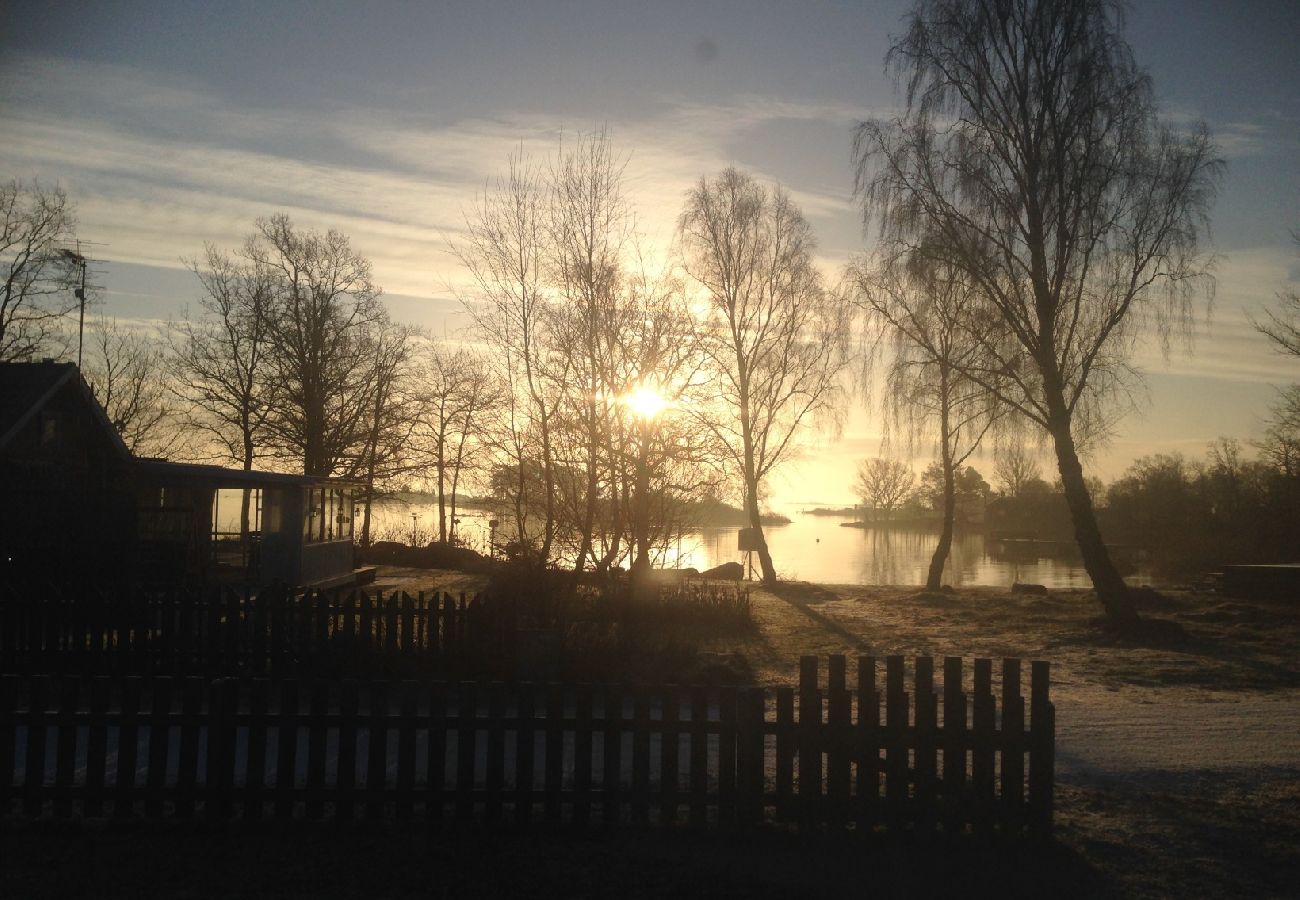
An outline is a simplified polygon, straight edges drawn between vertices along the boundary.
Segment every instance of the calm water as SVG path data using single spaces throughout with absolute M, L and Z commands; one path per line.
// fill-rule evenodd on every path
M 831 583 L 917 585 L 924 583 L 939 534 L 917 530 L 841 527 L 849 518 L 800 514 L 795 511 L 790 525 L 766 527 L 765 531 L 777 571 L 784 578 Z M 986 548 L 983 533 L 957 534 L 943 580 L 954 585 L 1008 586 L 1016 581 L 1042 584 L 1055 588 L 1092 586 L 1077 558 L 1009 559 Z M 737 550 L 738 527 L 689 531 L 670 547 L 662 564 L 704 569 L 729 561 L 744 562 L 744 555 Z M 374 538 L 409 541 L 414 513 L 417 536 L 423 543 L 430 539 L 437 526 L 437 505 L 388 501 L 376 505 L 372 528 Z M 488 541 L 487 514 L 469 510 L 460 512 L 462 537 L 474 548 L 485 552 Z M 1126 579 L 1132 584 L 1150 584 L 1149 574 L 1141 569 Z

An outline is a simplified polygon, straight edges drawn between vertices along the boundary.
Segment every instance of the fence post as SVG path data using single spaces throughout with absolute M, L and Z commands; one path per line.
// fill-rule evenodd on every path
M 879 820 L 880 760 L 879 699 L 876 676 L 876 660 L 874 656 L 860 656 L 858 660 L 857 683 L 857 735 L 858 739 L 856 796 L 857 828 L 864 833 L 873 828 Z
M 675 825 L 678 807 L 678 772 L 680 693 L 676 686 L 671 685 L 661 688 L 661 763 L 660 767 L 661 825 Z
M 114 817 L 125 817 L 131 813 L 134 799 L 134 785 L 136 770 L 138 729 L 137 720 L 140 707 L 141 679 L 133 676 L 124 679 L 120 700 L 120 718 L 119 723 L 116 783 L 114 787 Z M 35 693 L 36 685 L 33 685 L 33 702 L 36 698 Z M 29 748 L 28 760 L 32 759 Z M 43 746 L 41 754 L 43 760 Z
M 107 754 L 107 718 L 111 684 L 107 676 L 97 676 L 91 682 L 91 690 L 87 739 L 85 815 L 92 818 L 101 815 L 104 803 Z M 12 736 L 8 736 L 10 754 L 13 746 Z M 4 706 L 0 702 L 0 716 L 4 715 Z M 3 760 L 0 759 L 0 773 L 4 768 Z M 0 731 L 0 741 L 6 737 Z M 7 779 L 9 775 L 0 775 Z M 0 803 L 0 809 L 6 804 Z
M 1053 820 L 1055 710 L 1049 698 L 1050 662 L 1034 660 L 1031 664 L 1031 716 L 1029 782 L 1029 826 L 1031 831 L 1036 837 L 1047 838 L 1052 834 Z
M 473 820 L 474 808 L 475 766 L 477 751 L 477 686 L 474 682 L 464 681 L 460 685 L 457 707 L 457 727 L 458 747 L 457 751 L 456 816 L 458 822 L 467 822 Z
M 794 694 L 793 688 L 779 686 L 776 690 L 776 756 L 775 767 L 776 817 L 778 821 L 787 821 L 792 817 L 795 743 Z
M 943 760 L 942 787 L 945 833 L 955 834 L 962 832 L 967 817 L 965 812 L 966 758 L 966 695 L 963 690 L 963 661 L 961 657 L 945 657 L 944 664 L 943 722 L 942 728 Z
M 193 816 L 195 809 L 197 789 L 200 721 L 206 684 L 199 676 L 189 676 L 182 680 L 182 718 L 180 736 L 176 813 L 178 818 L 187 819 Z
M 208 723 L 208 741 L 205 774 L 205 815 L 209 820 L 224 821 L 230 817 L 232 809 L 233 772 L 237 737 L 235 719 L 239 698 L 239 684 L 234 678 L 212 681 L 209 698 Z
M 275 786 L 275 818 L 282 820 L 292 819 L 295 805 L 298 717 L 298 684 L 296 680 L 290 679 L 282 682 L 277 713 L 277 752 Z
M 608 825 L 617 824 L 620 818 L 620 805 L 622 758 L 623 707 L 625 692 L 621 685 L 609 685 L 605 692 L 602 711 L 603 715 L 604 737 L 602 760 L 602 787 L 604 795 L 603 824 Z
M 1020 659 L 1008 658 L 1003 660 L 1002 694 L 1001 757 L 1001 809 L 1003 830 L 1008 833 L 1019 833 L 1023 823 L 1024 791 L 1024 754 L 1025 750 L 1024 729 L 1024 702 L 1020 692 Z
M 763 818 L 765 777 L 764 773 L 765 719 L 765 694 L 763 688 L 746 688 L 740 692 L 738 700 L 737 756 L 738 760 L 737 822 L 744 828 L 759 825 Z
M 915 659 L 915 703 L 914 796 L 918 812 L 914 818 L 918 830 L 927 834 L 933 831 L 936 823 L 936 757 L 937 701 L 933 686 L 933 657 L 923 656 Z
M 526 682 L 517 687 L 516 716 L 517 721 L 516 738 L 516 763 L 514 817 L 516 824 L 525 825 L 530 823 L 532 818 L 535 753 L 535 725 L 536 687 L 532 682 Z
M 485 807 L 485 819 L 490 823 L 500 823 L 503 813 L 503 794 L 505 766 L 505 685 L 500 682 L 491 682 L 488 687 L 488 738 L 486 764 L 486 781 L 487 797 Z M 588 785 L 590 781 L 590 738 L 588 738 L 587 771 Z M 590 734 L 590 694 L 587 695 L 588 735 Z
M 399 702 L 396 784 L 397 791 L 395 808 L 397 820 L 403 822 L 411 820 L 414 812 L 417 698 L 417 684 L 413 681 L 402 681 L 397 683 Z
M 320 819 L 324 813 L 326 756 L 327 728 L 325 720 L 329 710 L 330 698 L 329 685 L 322 681 L 312 681 L 308 703 L 307 748 L 307 763 L 305 793 L 305 815 L 310 819 Z M 317 629 L 324 618 L 322 614 L 324 594 L 318 594 L 317 615 Z
M 816 656 L 802 656 L 800 660 L 798 725 L 799 735 L 798 768 L 799 827 L 806 832 L 818 823 L 821 812 L 822 786 L 822 747 L 819 739 L 822 726 L 822 710 L 821 695 L 818 685 L 818 661 Z
M 905 690 L 904 657 L 896 654 L 886 658 L 886 718 L 887 740 L 886 763 L 886 812 L 889 829 L 898 831 L 902 829 L 906 822 L 908 811 L 908 740 L 909 698 Z
M 827 800 L 826 807 L 828 824 L 843 826 L 847 820 L 850 795 L 851 762 L 850 758 L 851 698 L 848 692 L 846 678 L 846 660 L 843 655 L 837 654 L 829 657 L 827 696 Z
M 56 735 L 56 760 L 53 811 L 55 818 L 69 818 L 72 812 L 77 740 L 77 715 L 79 703 L 79 677 L 72 675 L 65 675 L 59 679 L 60 687 L 55 731 Z
M 707 824 L 708 751 L 709 697 L 707 687 L 695 686 L 691 691 L 690 753 L 689 760 L 689 820 L 692 827 L 700 828 Z
M 427 752 L 427 781 L 425 817 L 428 822 L 440 824 L 443 816 L 447 731 L 447 688 L 445 683 L 437 682 L 427 693 L 430 707 Z
M 256 821 L 262 819 L 265 796 L 265 782 L 267 739 L 267 722 L 269 707 L 270 684 L 265 678 L 254 678 L 250 684 L 249 723 L 247 731 L 247 752 L 243 815 L 247 820 Z
M 368 719 L 368 748 L 365 815 L 369 821 L 383 821 L 386 799 L 389 697 L 388 692 L 389 684 L 385 681 L 372 681 L 370 685 Z
M 973 813 L 973 828 L 976 834 L 983 836 L 991 834 L 993 826 L 994 784 L 994 750 L 997 737 L 995 727 L 995 702 L 991 685 L 991 660 L 977 658 L 974 662 L 973 727 L 971 738 L 972 750 L 972 785 L 974 794 Z
M 634 691 L 634 708 L 632 788 L 632 819 L 635 824 L 643 825 L 649 822 L 649 736 L 650 726 L 648 693 L 644 686 L 635 686 Z

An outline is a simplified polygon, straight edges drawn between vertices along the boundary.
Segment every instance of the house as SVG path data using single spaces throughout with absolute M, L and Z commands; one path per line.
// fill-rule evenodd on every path
M 309 476 L 233 469 L 136 457 L 128 449 L 74 364 L 49 362 L 0 363 L 0 480 L 8 506 L 0 532 L 0 560 L 6 578 L 117 578 L 144 584 L 264 584 L 277 580 L 291 585 L 331 586 L 352 583 L 359 575 L 354 566 L 352 486 L 346 482 Z

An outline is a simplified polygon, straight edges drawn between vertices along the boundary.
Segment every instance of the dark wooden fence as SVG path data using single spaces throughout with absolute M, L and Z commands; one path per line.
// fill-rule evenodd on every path
M 392 668 L 428 673 L 451 671 L 478 652 L 489 633 L 479 626 L 488 618 L 477 600 L 443 594 L 384 593 L 357 589 L 328 591 L 269 589 L 258 592 L 218 589 L 118 593 L 10 587 L 0 594 L 0 670 L 7 672 L 81 673 L 250 674 L 282 675 L 301 670 L 317 672 L 382 660 Z
M 1049 834 L 1052 822 L 1054 719 L 1047 662 L 1033 662 L 1027 729 L 1019 659 L 1003 660 L 998 698 L 990 659 L 977 659 L 968 685 L 960 658 L 946 658 L 938 688 L 932 658 L 916 658 L 908 680 L 903 656 L 887 657 L 882 684 L 874 657 L 861 657 L 851 685 L 844 657 L 834 656 L 825 689 L 819 683 L 817 658 L 804 657 L 798 689 L 603 686 L 424 682 L 300 683 L 295 680 L 6 676 L 0 681 L 0 805 L 5 815 L 243 818 L 440 821 L 749 825 L 773 819 L 812 829 L 828 827 L 919 832 Z

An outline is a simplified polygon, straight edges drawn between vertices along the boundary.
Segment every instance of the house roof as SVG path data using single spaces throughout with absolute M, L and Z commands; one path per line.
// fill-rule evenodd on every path
M 70 382 L 76 384 L 92 412 L 117 452 L 124 457 L 130 457 L 130 451 L 81 376 L 75 364 L 50 361 L 0 363 L 0 450 L 5 446 Z
M 314 476 L 227 468 L 213 465 L 173 462 L 160 459 L 136 459 L 135 470 L 142 475 L 162 481 L 200 483 L 218 487 L 233 487 L 308 486 L 325 483 L 343 485 L 349 482 Z

